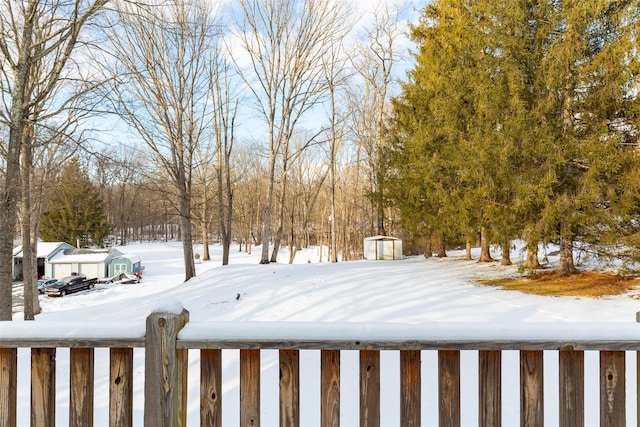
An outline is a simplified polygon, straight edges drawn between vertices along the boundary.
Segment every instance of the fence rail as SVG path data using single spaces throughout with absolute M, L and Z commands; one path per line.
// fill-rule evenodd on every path
M 188 350 L 200 350 L 200 426 L 222 426 L 222 349 L 240 349 L 240 426 L 260 426 L 260 349 L 277 349 L 279 356 L 280 426 L 300 426 L 300 365 L 300 350 L 320 351 L 320 426 L 338 426 L 340 422 L 340 358 L 342 349 L 359 351 L 360 426 L 380 426 L 380 350 L 398 351 L 400 363 L 400 426 L 418 426 L 422 423 L 421 392 L 422 350 L 438 350 L 438 418 L 440 426 L 459 426 L 461 422 L 461 384 L 460 351 L 478 350 L 478 426 L 500 426 L 502 414 L 502 351 L 517 350 L 520 355 L 520 425 L 525 426 L 544 426 L 543 366 L 546 349 L 558 351 L 560 426 L 584 426 L 584 351 L 599 351 L 600 426 L 626 426 L 626 378 L 625 351 L 640 352 L 640 323 L 521 323 L 511 324 L 487 323 L 434 323 L 415 325 L 359 323 L 249 322 L 189 322 L 188 311 L 150 313 L 145 322 L 115 322 L 104 324 L 48 323 L 46 331 L 37 322 L 0 322 L 0 425 L 16 426 L 17 388 L 17 348 L 31 348 L 31 426 L 55 426 L 56 352 L 57 348 L 70 348 L 69 426 L 93 426 L 94 348 L 109 348 L 109 425 L 114 426 L 132 426 L 133 400 L 133 348 L 145 347 L 144 426 L 186 426 Z M 636 357 L 637 372 L 640 379 L 640 357 Z M 640 410 L 640 392 L 635 396 Z

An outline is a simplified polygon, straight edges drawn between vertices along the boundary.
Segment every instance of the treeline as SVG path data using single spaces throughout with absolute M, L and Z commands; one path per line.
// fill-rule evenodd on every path
M 357 258 L 364 235 L 393 232 L 387 206 L 382 205 L 379 160 L 387 104 L 394 85 L 393 67 L 403 51 L 397 44 L 405 29 L 403 10 L 385 1 L 363 12 L 356 3 L 318 0 L 246 0 L 218 3 L 203 0 L 155 2 L 105 0 L 0 1 L 0 153 L 2 157 L 0 211 L 0 320 L 11 320 L 12 246 L 20 240 L 24 250 L 25 318 L 30 320 L 38 311 L 35 248 L 39 237 L 62 238 L 61 229 L 68 228 L 70 237 L 92 244 L 103 244 L 107 233 L 116 244 L 150 238 L 181 239 L 186 281 L 195 275 L 193 244 L 218 239 L 223 247 L 223 264 L 227 264 L 231 241 L 261 245 L 261 264 L 275 261 L 280 246 L 330 245 L 331 260 Z M 102 215 L 96 215 L 95 229 L 82 228 L 78 209 L 102 204 Z M 61 188 L 74 177 L 86 186 L 86 204 Z M 55 227 L 66 220 L 75 221 L 75 227 Z
M 113 154 L 88 157 L 81 168 L 91 179 L 90 186 L 98 192 L 101 211 L 111 227 L 109 235 L 104 237 L 103 244 L 121 245 L 151 241 L 181 241 L 181 236 L 176 205 L 176 197 L 161 175 L 152 175 L 148 167 L 125 156 L 118 158 Z M 325 155 L 322 147 L 312 147 L 296 158 L 291 167 L 292 175 L 285 203 L 284 243 L 294 255 L 296 249 L 314 246 L 324 246 L 324 261 L 329 261 L 328 254 L 331 240 L 330 193 L 327 184 L 327 169 L 318 159 Z M 247 252 L 258 250 L 262 242 L 262 226 L 266 196 L 263 190 L 268 182 L 265 159 L 251 154 L 257 147 L 238 148 L 232 160 L 233 187 L 232 240 L 239 250 Z M 376 232 L 370 199 L 366 196 L 370 190 L 367 169 L 357 164 L 339 168 L 339 182 L 336 193 L 337 237 L 338 260 L 358 259 L 362 257 L 362 239 Z M 214 162 L 194 187 L 193 210 L 192 215 L 194 242 L 205 245 L 201 256 L 206 260 L 210 259 L 207 244 L 221 244 L 222 238 L 219 227 L 216 170 Z M 86 193 L 76 186 L 70 192 L 77 195 Z M 62 178 L 56 181 L 59 186 L 67 186 Z
M 560 274 L 576 272 L 572 251 L 577 242 L 595 254 L 638 258 L 640 162 L 638 123 L 639 56 L 638 45 L 640 12 L 639 1 L 492 1 L 436 0 L 426 7 L 420 21 L 410 33 L 417 46 L 416 63 L 394 104 L 386 144 L 385 200 L 401 213 L 404 230 L 433 244 L 435 250 L 448 244 L 482 241 L 481 261 L 490 259 L 489 245 L 502 245 L 506 264 L 512 239 L 523 239 L 528 244 L 527 268 L 538 268 L 537 249 L 540 243 L 554 242 L 560 244 Z

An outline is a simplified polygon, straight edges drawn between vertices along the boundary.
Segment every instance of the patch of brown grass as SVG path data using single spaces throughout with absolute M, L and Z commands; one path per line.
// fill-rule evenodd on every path
M 582 272 L 569 276 L 560 276 L 553 272 L 529 275 L 519 278 L 505 278 L 481 280 L 481 284 L 498 287 L 503 289 L 520 291 L 524 293 L 548 296 L 599 297 L 625 294 L 640 287 L 640 276 L 622 276 L 604 272 Z

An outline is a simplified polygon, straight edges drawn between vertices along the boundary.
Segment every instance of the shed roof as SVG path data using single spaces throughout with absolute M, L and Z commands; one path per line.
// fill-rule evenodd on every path
M 135 264 L 136 263 L 141 262 L 141 258 L 137 254 L 129 253 L 125 253 L 115 258 L 123 258 L 128 259 L 131 263 Z
M 400 239 L 392 236 L 388 236 L 378 235 L 376 236 L 372 236 L 364 238 L 365 241 L 381 241 L 379 240 L 386 241 L 390 241 L 394 240 L 397 241 L 402 239 Z

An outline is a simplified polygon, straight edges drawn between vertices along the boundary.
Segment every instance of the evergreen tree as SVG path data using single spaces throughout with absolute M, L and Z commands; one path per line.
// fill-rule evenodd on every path
M 411 33 L 418 46 L 417 63 L 395 104 L 389 135 L 389 168 L 394 190 L 390 194 L 408 226 L 415 227 L 422 215 L 427 229 L 435 229 L 450 236 L 472 235 L 482 229 L 484 237 L 507 248 L 510 238 L 525 238 L 533 254 L 530 265 L 537 266 L 536 249 L 540 240 L 561 242 L 561 274 L 574 272 L 572 249 L 575 238 L 601 246 L 615 243 L 638 210 L 637 157 L 627 143 L 637 128 L 634 117 L 637 101 L 638 57 L 634 44 L 638 20 L 638 1 L 608 2 L 546 2 L 526 1 L 510 2 L 439 0 L 427 6 L 420 23 Z M 482 256 L 489 256 L 486 244 Z
M 457 239 L 464 235 L 469 242 L 480 231 L 506 243 L 515 233 L 515 215 L 513 211 L 513 159 L 511 118 L 520 115 L 521 102 L 513 97 L 512 82 L 519 80 L 509 74 L 507 45 L 492 26 L 501 19 L 499 7 L 490 2 L 476 2 L 472 5 L 460 0 L 439 1 L 427 7 L 421 24 L 413 29 L 413 37 L 419 44 L 416 69 L 409 74 L 410 80 L 403 88 L 403 94 L 394 105 L 395 116 L 392 125 L 392 143 L 395 147 L 391 156 L 397 183 L 393 196 L 405 217 L 411 209 L 405 192 L 423 188 L 428 194 L 420 194 L 420 199 L 430 204 L 433 216 L 427 220 L 442 233 Z M 423 181 L 421 185 L 403 183 L 409 175 Z M 491 260 L 486 244 L 481 260 Z M 421 207 L 413 213 L 420 215 Z
M 637 176 L 637 158 L 623 142 L 631 124 L 629 112 L 637 102 L 637 94 L 630 90 L 638 76 L 638 61 L 636 44 L 639 4 L 636 0 L 609 2 L 592 0 L 581 2 L 554 2 L 546 18 L 550 25 L 539 76 L 540 86 L 547 89 L 541 93 L 541 126 L 546 136 L 546 163 L 553 168 L 548 172 L 553 176 L 552 192 L 543 209 L 542 223 L 548 236 L 559 239 L 560 247 L 560 274 L 570 274 L 576 271 L 573 259 L 573 245 L 575 240 L 596 242 L 600 245 L 616 244 L 624 219 L 637 203 L 637 189 L 628 186 L 628 176 Z
M 72 159 L 62 172 L 57 184 L 53 189 L 46 209 L 42 214 L 40 230 L 40 237 L 46 241 L 62 241 L 75 245 L 79 242 L 85 242 L 93 245 L 102 246 L 110 231 L 110 226 L 105 215 L 103 203 L 98 190 L 92 183 L 87 175 L 81 168 L 76 159 Z

